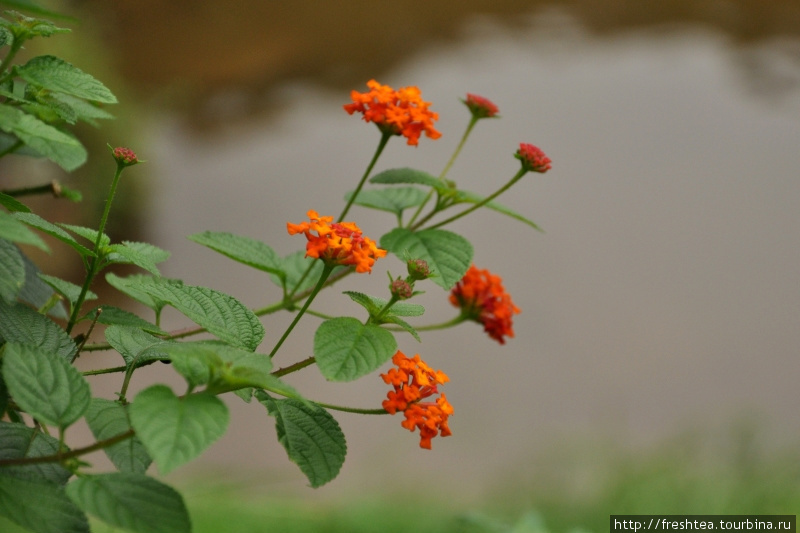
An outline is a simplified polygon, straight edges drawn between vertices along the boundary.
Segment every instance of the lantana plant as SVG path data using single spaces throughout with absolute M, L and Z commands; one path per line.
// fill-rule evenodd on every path
M 473 264 L 473 247 L 468 239 L 444 227 L 482 207 L 492 209 L 535 228 L 534 222 L 494 201 L 526 174 L 548 172 L 552 162 L 539 148 L 523 142 L 508 156 L 510 179 L 485 196 L 461 189 L 447 174 L 478 122 L 499 117 L 498 107 L 484 96 L 466 94 L 467 126 L 446 166 L 438 175 L 406 167 L 373 172 L 386 144 L 396 136 L 412 146 L 444 136 L 434 127 L 438 117 L 416 86 L 395 89 L 371 79 L 365 92 L 353 91 L 343 110 L 377 126 L 378 147 L 336 217 L 331 206 L 309 206 L 287 212 L 287 233 L 296 239 L 297 251 L 282 258 L 268 244 L 251 238 L 213 230 L 189 236 L 192 241 L 242 264 L 231 268 L 256 268 L 280 288 L 282 298 L 257 309 L 248 308 L 232 295 L 160 276 L 159 265 L 171 254 L 149 243 L 113 241 L 105 232 L 121 180 L 136 179 L 140 157 L 128 147 L 111 147 L 107 156 L 111 187 L 96 229 L 44 219 L 23 203 L 24 196 L 55 188 L 35 185 L 0 193 L 0 515 L 33 532 L 81 533 L 91 530 L 87 514 L 118 528 L 137 532 L 182 533 L 192 529 L 181 494 L 152 475 L 169 473 L 197 457 L 228 430 L 229 414 L 223 395 L 232 401 L 259 402 L 274 421 L 277 439 L 314 488 L 334 480 L 343 464 L 348 446 L 333 413 L 402 415 L 401 427 L 419 435 L 419 447 L 431 450 L 434 438 L 459 434 L 450 422 L 459 400 L 445 396 L 448 374 L 423 360 L 420 332 L 479 322 L 491 341 L 503 344 L 513 336 L 513 318 L 519 311 L 496 273 Z M 68 129 L 75 122 L 111 118 L 103 106 L 117 102 L 110 90 L 90 75 L 54 56 L 39 56 L 17 66 L 13 60 L 25 41 L 65 31 L 46 21 L 10 12 L 0 22 L 0 41 L 5 53 L 0 68 L 0 155 L 44 156 L 68 171 L 82 164 L 88 153 Z M 328 380 L 347 383 L 362 378 L 384 380 L 388 394 L 365 407 L 332 406 L 284 381 L 283 377 L 313 366 Z M 327 316 L 311 309 L 316 297 L 343 277 L 371 275 L 376 268 L 389 271 L 385 294 L 372 295 L 351 290 L 335 296 L 353 303 L 347 316 Z M 82 260 L 86 275 L 78 284 L 43 273 L 28 256 L 28 247 L 50 250 L 40 233 L 68 245 Z M 310 358 L 282 354 L 280 369 L 273 362 L 300 319 L 322 319 L 309 346 Z M 413 302 L 421 288 L 437 290 L 459 310 L 453 320 L 425 325 L 423 306 Z M 128 386 L 139 368 L 159 362 L 162 373 L 178 373 L 186 383 L 182 391 L 156 381 L 131 397 Z M 141 315 L 101 302 L 92 290 L 100 276 L 123 297 L 138 303 Z M 392 228 L 381 236 L 359 225 L 356 206 L 388 212 Z M 113 397 L 96 397 L 90 380 L 100 374 L 118 374 L 119 386 Z M 174 332 L 162 329 L 161 312 L 167 305 L 179 311 L 190 325 Z M 96 439 L 91 445 L 71 446 L 70 427 L 83 418 Z M 294 316 L 283 333 L 267 336 L 262 322 L 280 311 Z M 103 450 L 117 470 L 97 473 L 85 456 Z M 110 266 L 131 264 L 142 272 L 121 277 Z M 89 353 L 92 369 L 80 371 L 75 362 Z

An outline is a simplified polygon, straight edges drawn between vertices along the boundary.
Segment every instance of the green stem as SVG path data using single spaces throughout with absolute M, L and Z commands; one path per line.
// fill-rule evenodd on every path
M 280 377 L 294 372 L 311 365 L 315 363 L 315 357 L 311 356 L 303 360 L 283 368 L 273 371 L 272 374 L 273 376 Z
M 117 163 L 117 167 L 105 205 L 93 250 L 95 255 L 90 261 L 90 265 L 79 296 L 73 307 L 69 321 L 65 330 L 69 334 L 77 322 L 79 313 L 93 279 L 99 271 L 103 258 L 100 249 L 103 235 L 113 201 L 122 171 L 124 166 Z
M 9 52 L 0 64 L 0 75 L 3 75 L 0 78 L 0 83 L 5 81 L 11 77 L 11 71 L 7 74 L 3 74 L 8 67 L 11 62 L 18 52 L 22 47 L 24 39 L 19 38 L 15 38 L 10 48 Z
M 491 201 L 507 190 L 528 172 L 522 167 L 512 179 L 494 193 L 467 209 L 443 221 L 428 227 L 427 229 L 432 229 L 437 228 L 452 222 L 478 209 Z
M 475 125 L 479 119 L 473 115 L 462 137 L 459 143 L 439 176 L 439 180 L 443 180 L 460 153 L 466 142 L 466 141 Z M 421 213 L 425 206 L 433 195 L 434 189 L 432 188 L 420 206 L 419 206 L 410 220 L 407 227 L 411 227 L 417 218 Z
M 15 466 L 58 462 L 83 455 L 106 448 L 133 437 L 135 433 L 133 429 L 110 438 L 96 442 L 89 446 L 73 449 L 67 452 L 44 456 L 15 458 L 11 459 L 0 459 L 0 468 L 8 466 Z
M 290 325 L 272 350 L 269 355 L 270 359 L 275 355 L 308 308 L 310 304 L 325 284 L 328 277 L 331 273 L 334 267 L 333 265 L 324 264 L 322 273 L 311 293 L 308 297 Z
M 347 202 L 345 207 L 336 222 L 340 222 L 343 220 L 363 186 L 366 180 L 369 176 L 378 159 L 389 140 L 394 135 L 390 132 L 383 132 L 377 148 L 368 166 L 351 197 Z
M 382 408 L 376 409 L 368 409 L 351 407 L 341 406 L 319 402 L 314 401 L 313 403 L 321 407 L 328 409 L 344 412 L 360 414 L 371 415 L 384 415 L 389 414 L 386 410 Z
M 4 157 L 4 156 L 14 152 L 18 149 L 24 145 L 24 143 L 22 140 L 18 140 L 18 141 L 8 147 L 4 150 L 0 151 L 0 158 Z M 13 196 L 20 196 L 25 193 L 20 194 L 18 191 L 24 191 L 27 189 L 16 189 L 18 190 L 7 191 L 4 193 Z
M 425 326 L 415 327 L 414 329 L 418 331 L 429 331 L 445 329 L 459 324 L 465 321 L 468 317 L 461 314 L 450 320 L 437 324 L 433 324 Z
M 99 375 L 112 373 L 123 372 L 127 370 L 128 366 L 120 366 L 116 367 L 102 369 L 92 370 L 82 372 L 82 375 L 85 376 Z

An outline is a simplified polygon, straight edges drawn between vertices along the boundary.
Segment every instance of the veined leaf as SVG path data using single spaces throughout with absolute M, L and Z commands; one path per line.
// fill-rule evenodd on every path
M 25 265 L 22 254 L 18 248 L 9 241 L 0 238 L 0 300 L 10 303 L 14 301 L 24 286 L 26 277 L 25 272 Z
M 35 429 L 20 423 L 10 423 L 0 421 L 0 460 L 50 456 L 59 452 L 59 443 L 57 439 L 46 434 L 39 429 Z M 6 467 L 2 469 L 3 473 L 17 477 L 40 478 L 59 485 L 64 485 L 73 474 L 57 462 Z
M 354 203 L 362 206 L 390 212 L 400 216 L 405 209 L 419 205 L 425 200 L 427 193 L 419 188 L 411 187 L 394 187 L 396 188 L 374 189 L 360 191 Z M 352 197 L 353 191 L 346 193 L 345 199 L 349 201 Z
M 60 223 L 59 226 L 68 230 L 85 239 L 94 245 L 97 239 L 98 231 L 94 229 L 76 225 Z M 100 248 L 108 247 L 111 242 L 109 235 L 103 234 L 100 241 Z
M 23 254 L 22 257 L 25 267 L 25 283 L 18 295 L 20 301 L 30 304 L 36 309 L 40 309 L 47 304 L 52 302 L 49 301 L 54 294 L 53 289 L 42 280 L 39 276 L 41 272 L 38 268 L 28 257 Z M 59 300 L 48 311 L 48 315 L 58 318 L 67 319 L 68 315 L 63 302 Z
M 24 212 L 28 213 L 31 212 L 30 208 L 12 196 L 4 193 L 0 192 L 0 206 L 3 206 L 11 212 Z
M 371 316 L 375 314 L 385 307 L 388 301 L 381 298 L 354 291 L 343 291 L 347 295 L 353 300 L 366 308 L 369 312 Z M 395 302 L 390 309 L 385 312 L 384 316 L 422 316 L 425 310 L 422 305 L 405 302 Z
M 33 213 L 18 212 L 14 214 L 15 218 L 31 227 L 35 228 L 67 244 L 73 248 L 82 256 L 86 257 L 95 255 L 93 251 L 78 243 L 76 239 L 60 227 L 52 223 Z
M 156 263 L 166 260 L 169 256 L 169 253 L 153 245 L 147 243 L 129 242 L 125 242 L 121 244 L 114 244 L 109 246 L 110 253 L 107 257 L 108 263 L 121 263 L 132 264 L 141 268 L 156 276 L 161 276 Z
M 118 402 L 99 398 L 93 398 L 85 416 L 87 423 L 95 438 L 99 441 L 111 438 L 128 432 L 131 428 L 126 407 Z M 128 439 L 108 447 L 104 448 L 104 452 L 116 467 L 121 471 L 144 474 L 152 461 L 139 439 L 134 436 Z
M 125 361 L 126 365 L 134 365 L 138 366 L 150 361 L 169 358 L 166 348 L 175 341 L 164 340 L 149 334 L 138 327 L 122 325 L 112 325 L 105 329 L 105 336 L 108 343 L 118 351 Z
M 71 309 L 77 301 L 82 290 L 82 287 L 62 279 L 40 273 L 39 278 L 61 295 L 69 302 Z M 91 291 L 87 291 L 85 297 L 86 300 L 90 300 L 97 299 L 97 295 Z
M 0 514 L 21 526 L 35 533 L 90 533 L 89 524 L 85 515 L 68 497 L 63 488 L 49 482 L 18 478 L 6 475 L 0 470 Z
M 124 294 L 148 307 L 158 314 L 167 303 L 167 302 L 157 299 L 138 288 L 140 286 L 143 279 L 149 279 L 149 277 L 141 274 L 133 275 L 123 278 L 109 272 L 105 277 L 106 281 L 112 286 Z
M 6 212 L 0 211 L 0 239 L 4 239 L 10 241 L 23 244 L 29 244 L 37 247 L 45 251 L 49 251 L 49 248 L 40 237 L 29 229 L 26 225 L 19 222 L 15 216 Z
M 0 105 L 0 129 L 16 136 L 28 146 L 43 156 L 53 161 L 69 172 L 81 166 L 87 160 L 87 153 L 84 147 L 76 138 L 49 125 L 33 116 L 19 109 L 6 105 Z
M 339 317 L 323 322 L 316 331 L 314 339 L 314 355 L 318 366 L 323 376 L 332 381 L 352 381 L 373 371 L 393 356 L 397 349 L 396 340 L 390 332 L 374 324 L 364 324 L 352 317 Z
M 208 288 L 188 285 L 173 280 L 149 278 L 138 278 L 135 288 L 158 300 L 166 302 L 174 307 L 197 324 L 222 340 L 232 345 L 254 351 L 261 342 L 265 334 L 264 329 L 258 318 L 253 312 L 232 296 Z
M 255 395 L 261 403 L 266 406 L 269 414 L 276 419 L 276 430 L 279 442 L 284 446 L 290 459 L 296 463 L 309 480 L 311 486 L 315 488 L 325 484 L 337 476 L 344 462 L 347 450 L 345 438 L 336 420 L 323 408 L 308 402 L 293 399 L 277 400 L 258 390 Z
M 67 360 L 71 360 L 77 349 L 74 342 L 65 331 L 50 319 L 21 303 L 8 304 L 0 300 L 0 340 L 28 345 L 32 347 L 39 348 L 44 352 L 55 354 Z
M 370 183 L 385 184 L 418 184 L 432 187 L 441 192 L 445 192 L 449 190 L 448 185 L 438 178 L 426 172 L 409 168 L 396 168 L 383 171 L 370 178 Z
M 139 473 L 108 473 L 81 477 L 68 484 L 66 491 L 70 498 L 86 511 L 110 525 L 138 533 L 191 533 L 190 519 L 182 497 L 177 491 L 155 479 Z
M 492 201 L 483 206 L 506 215 L 530 226 L 539 231 L 542 231 L 540 227 L 532 221 L 510 209 L 502 205 Z M 460 190 L 456 194 L 457 201 L 461 203 L 480 203 L 484 198 L 471 192 Z
M 42 422 L 62 428 L 66 428 L 80 418 L 88 408 L 91 398 L 90 387 L 79 371 L 65 359 L 31 346 L 13 343 L 8 343 L 5 347 L 2 370 L 5 383 L 17 403 L 27 412 Z
M 436 276 L 430 278 L 433 282 L 447 290 L 451 289 L 464 275 L 472 262 L 473 250 L 471 243 L 461 236 L 447 230 L 435 229 L 429 229 L 413 232 L 405 228 L 397 228 L 380 238 L 380 247 L 386 249 L 402 259 L 405 253 L 412 257 L 425 260 Z
M 195 393 L 179 398 L 165 385 L 153 385 L 139 393 L 129 408 L 130 420 L 138 436 L 162 473 L 167 473 L 196 457 L 226 432 L 229 417 L 228 410 L 224 403 L 215 396 L 207 393 Z
M 275 275 L 279 277 L 285 276 L 280 259 L 271 247 L 260 241 L 246 237 L 223 232 L 215 232 L 208 231 L 196 234 L 187 237 L 192 241 L 205 246 L 236 261 L 252 267 Z
M 105 305 L 100 307 L 96 307 L 85 315 L 81 320 L 94 320 L 97 316 L 97 322 L 109 326 L 125 326 L 141 330 L 145 332 L 157 335 L 165 335 L 169 334 L 160 328 L 135 314 L 117 307 Z M 98 315 L 98 310 L 102 310 Z
M 382 322 L 385 323 L 391 323 L 396 325 L 400 327 L 404 330 L 409 333 L 419 342 L 421 342 L 421 338 L 415 328 L 397 316 L 393 315 L 384 316 Z
M 35 57 L 22 66 L 15 68 L 16 74 L 27 82 L 49 90 L 63 93 L 88 100 L 111 104 L 116 103 L 117 99 L 108 88 L 95 78 L 69 63 L 57 57 L 49 55 Z

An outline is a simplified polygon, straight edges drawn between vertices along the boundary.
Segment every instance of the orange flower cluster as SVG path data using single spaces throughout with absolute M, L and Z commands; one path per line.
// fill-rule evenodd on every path
M 356 112 L 363 113 L 363 119 L 368 122 L 373 122 L 384 132 L 406 136 L 408 145 L 418 145 L 419 136 L 424 132 L 430 139 L 438 139 L 442 134 L 434 128 L 433 124 L 438 118 L 438 114 L 429 110 L 430 103 L 422 100 L 420 90 L 414 86 L 407 87 L 395 90 L 374 80 L 370 80 L 367 84 L 370 90 L 365 93 L 351 91 L 352 103 L 342 106 L 351 115 Z
M 411 358 L 406 357 L 399 349 L 391 360 L 398 368 L 393 368 L 381 376 L 386 383 L 392 385 L 395 389 L 387 393 L 387 398 L 382 404 L 384 409 L 392 415 L 399 411 L 405 412 L 405 420 L 400 424 L 411 432 L 419 428 L 421 438 L 420 447 L 431 450 L 431 439 L 438 435 L 445 437 L 452 434 L 448 426 L 448 418 L 453 412 L 453 408 L 443 394 L 433 402 L 420 401 L 438 393 L 437 386 L 450 380 L 448 376 L 439 370 L 435 371 L 419 358 L 418 354 Z
M 501 344 L 505 343 L 504 337 L 514 337 L 512 316 L 520 312 L 504 289 L 501 278 L 486 270 L 481 270 L 472 265 L 463 277 L 451 291 L 450 300 L 453 305 L 461 308 L 463 315 L 472 320 L 482 323 L 487 334 Z
M 287 230 L 291 236 L 302 232 L 308 240 L 306 247 L 306 256 L 320 259 L 331 265 L 354 265 L 357 273 L 371 272 L 375 260 L 386 255 L 387 251 L 377 247 L 374 241 L 362 235 L 361 231 L 355 223 L 350 222 L 332 223 L 334 217 L 330 216 L 320 217 L 315 210 L 308 210 L 307 215 L 311 221 L 298 224 L 287 223 Z

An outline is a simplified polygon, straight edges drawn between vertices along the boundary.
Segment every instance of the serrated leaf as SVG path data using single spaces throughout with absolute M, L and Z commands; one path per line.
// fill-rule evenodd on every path
M 187 237 L 193 241 L 207 247 L 236 261 L 252 267 L 281 277 L 285 275 L 282 269 L 281 260 L 270 246 L 260 241 L 246 237 L 224 232 L 216 232 L 207 231 Z
M 137 473 L 110 473 L 80 477 L 67 486 L 66 492 L 81 508 L 110 525 L 138 533 L 191 533 L 190 518 L 182 497 L 177 491 L 153 478 Z
M 90 387 L 79 371 L 63 358 L 37 348 L 21 344 L 9 343 L 5 346 L 2 371 L 5 383 L 14 399 L 24 410 L 42 422 L 62 428 L 68 427 L 82 416 L 88 407 L 91 399 Z
M 69 172 L 81 166 L 87 160 L 87 153 L 84 147 L 76 138 L 49 125 L 33 116 L 19 109 L 6 105 L 0 105 L 0 129 L 16 136 L 28 146 L 40 154 L 56 163 Z
M 97 239 L 98 231 L 94 229 L 70 224 L 60 223 L 57 225 L 66 229 L 90 242 L 93 246 Z M 104 248 L 110 245 L 111 241 L 110 237 L 104 233 L 101 238 L 99 247 Z
M 215 396 L 205 393 L 191 394 L 179 399 L 166 385 L 154 385 L 140 392 L 129 408 L 130 420 L 135 431 L 161 472 L 165 474 L 193 459 L 225 433 L 229 417 L 228 410 L 224 403 Z
M 448 186 L 440 179 L 426 172 L 405 167 L 407 168 L 401 168 L 389 169 L 381 172 L 369 179 L 370 183 L 385 184 L 418 184 L 432 187 L 441 192 L 449 190 Z
M 542 231 L 540 227 L 532 221 L 510 209 L 502 205 L 495 202 L 489 202 L 483 206 L 508 216 L 524 223 L 539 231 Z M 485 198 L 483 197 L 471 192 L 460 190 L 456 193 L 457 202 L 464 203 L 479 203 Z
M 59 450 L 59 444 L 58 440 L 38 430 L 19 423 L 0 422 L 0 460 L 16 459 L 49 456 L 57 454 Z M 63 485 L 72 476 L 71 472 L 56 462 L 13 466 L 3 468 L 2 473 L 17 477 L 40 478 L 59 485 Z
M 379 326 L 372 324 L 364 324 L 352 317 L 338 317 L 323 322 L 316 331 L 314 339 L 314 355 L 320 371 L 328 379 L 334 381 L 351 381 L 372 372 L 393 356 L 397 349 L 397 345 L 393 335 Z
M 131 428 L 126 407 L 118 402 L 94 397 L 85 415 L 86 421 L 95 438 L 99 441 L 108 439 L 128 432 Z M 116 467 L 122 472 L 143 473 L 147 470 L 152 461 L 139 439 L 135 436 L 111 446 L 104 448 L 104 452 Z
M 9 241 L 0 238 L 0 300 L 11 303 L 15 300 L 25 284 L 25 265 L 22 254 L 18 248 Z
M 77 301 L 82 290 L 82 287 L 62 279 L 40 273 L 39 278 L 61 295 L 69 302 L 71 309 Z M 97 295 L 91 291 L 87 291 L 85 295 L 85 300 L 90 300 L 97 299 Z
M 145 250 L 146 243 L 132 243 L 144 246 L 129 246 L 125 244 L 113 244 L 108 247 L 109 253 L 106 257 L 106 261 L 110 264 L 118 263 L 127 264 L 132 264 L 141 268 L 156 276 L 160 276 L 160 272 L 154 260 Z
M 264 329 L 257 316 L 234 297 L 205 287 L 186 285 L 179 281 L 150 278 L 140 278 L 135 288 L 174 307 L 194 322 L 222 340 L 232 345 L 254 351 L 261 342 L 265 334 Z
M 396 325 L 412 335 L 418 342 L 421 342 L 421 338 L 415 328 L 397 316 L 391 315 L 383 317 L 382 323 L 391 323 Z
M 33 213 L 28 213 L 20 212 L 13 215 L 18 220 L 51 236 L 72 247 L 82 256 L 95 256 L 94 252 L 79 243 L 68 233 L 58 226 Z
M 395 188 L 364 190 L 359 192 L 358 196 L 354 201 L 357 205 L 390 212 L 400 216 L 405 209 L 420 205 L 425 200 L 427 193 L 415 187 L 397 187 Z M 349 201 L 352 197 L 353 191 L 346 193 L 345 199 Z
M 353 300 L 366 308 L 372 317 L 385 307 L 388 301 L 381 298 L 354 291 L 343 291 L 347 295 Z M 395 302 L 384 314 L 384 316 L 422 316 L 425 310 L 422 305 L 405 302 Z
M 4 239 L 10 241 L 22 244 L 27 244 L 35 246 L 45 251 L 49 251 L 48 247 L 37 234 L 33 232 L 24 224 L 19 221 L 14 215 L 0 211 L 0 239 Z
M 137 288 L 141 285 L 141 280 L 149 277 L 141 274 L 133 275 L 124 278 L 111 273 L 107 273 L 105 279 L 110 285 L 131 298 L 154 310 L 156 313 L 160 313 L 161 309 L 168 303 L 157 299 Z
M 0 206 L 3 206 L 11 212 L 31 212 L 30 208 L 12 196 L 4 193 L 0 192 Z
M 145 332 L 141 328 L 123 325 L 113 325 L 106 328 L 105 333 L 106 340 L 114 349 L 118 351 L 125 361 L 126 365 L 134 364 L 138 366 L 153 360 L 170 359 L 166 349 L 173 341 L 164 340 Z
M 116 103 L 117 99 L 106 86 L 98 80 L 71 64 L 57 57 L 49 55 L 35 57 L 22 66 L 16 67 L 15 71 L 18 76 L 28 82 L 49 90 L 63 93 L 88 100 L 111 104 Z
M 323 408 L 308 402 L 292 399 L 277 400 L 271 398 L 263 392 L 257 391 L 256 396 L 260 402 L 266 406 L 269 414 L 276 419 L 276 430 L 279 441 L 286 450 L 291 461 L 295 462 L 308 479 L 311 486 L 315 488 L 326 484 L 337 476 L 344 462 L 347 450 L 346 440 L 336 420 Z
M 81 320 L 94 320 L 96 316 L 98 323 L 110 326 L 125 326 L 142 330 L 148 333 L 159 335 L 167 335 L 168 333 L 160 328 L 135 314 L 114 306 L 105 305 L 103 306 L 94 308 L 85 315 Z M 102 310 L 97 317 L 98 309 Z
M 29 345 L 40 349 L 45 352 L 55 354 L 69 361 L 77 351 L 77 347 L 74 342 L 65 331 L 50 319 L 32 309 L 26 305 L 19 303 L 8 304 L 0 300 L 0 340 Z
M 25 283 L 18 295 L 19 300 L 29 304 L 38 310 L 50 302 L 50 298 L 54 295 L 54 290 L 39 277 L 40 271 L 36 265 L 26 256 L 23 253 L 22 258 L 25 265 Z M 64 319 L 68 319 L 68 315 L 65 307 L 62 301 L 58 301 L 49 309 L 48 314 L 54 317 Z
M 35 533 L 89 533 L 89 523 L 84 513 L 69 499 L 63 488 L 50 483 L 14 477 L 5 475 L 0 470 L 0 514 L 21 526 Z
M 97 119 L 113 119 L 114 116 L 91 102 L 62 93 L 50 93 L 51 98 L 69 107 L 74 113 L 77 119 L 94 126 L 98 126 Z
M 380 247 L 390 251 L 402 259 L 406 253 L 411 257 L 425 260 L 432 271 L 436 272 L 438 276 L 430 277 L 431 281 L 447 290 L 451 289 L 464 275 L 468 269 L 472 261 L 474 251 L 470 242 L 459 235 L 446 230 L 436 229 L 429 229 L 413 232 L 405 228 L 397 228 L 380 238 Z

